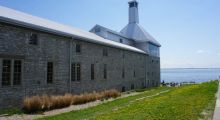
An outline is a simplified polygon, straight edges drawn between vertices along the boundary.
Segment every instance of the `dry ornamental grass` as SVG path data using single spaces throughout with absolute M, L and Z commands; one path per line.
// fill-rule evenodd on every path
M 74 105 L 87 103 L 93 101 L 106 99 L 119 97 L 121 94 L 117 90 L 111 89 L 113 90 L 107 90 L 102 92 L 96 93 L 98 92 L 89 93 L 85 93 L 80 95 L 76 95 L 68 94 L 57 96 L 50 96 L 45 94 L 41 96 L 37 95 L 38 96 L 27 97 L 23 99 L 24 110 L 29 113 L 33 113 L 33 112 L 49 110 L 60 108 L 67 107 L 71 105 Z

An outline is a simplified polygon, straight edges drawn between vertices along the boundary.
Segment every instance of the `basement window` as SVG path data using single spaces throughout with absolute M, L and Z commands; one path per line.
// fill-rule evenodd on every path
M 134 84 L 131 84 L 131 90 L 135 89 L 134 88 Z
M 29 39 L 29 44 L 32 45 L 37 45 L 38 43 L 38 35 L 36 34 L 31 34 L 30 38 Z
M 125 92 L 125 86 L 122 86 L 121 92 Z

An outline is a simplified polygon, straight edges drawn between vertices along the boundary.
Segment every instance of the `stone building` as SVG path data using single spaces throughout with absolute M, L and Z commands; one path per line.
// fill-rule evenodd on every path
M 130 23 L 119 33 L 111 30 L 98 25 L 97 25 L 89 32 L 70 27 L 44 19 L 4 7 L 0 6 L 0 108 L 3 108 L 13 106 L 19 106 L 23 97 L 41 94 L 55 94 L 74 93 L 76 94 L 86 92 L 99 91 L 109 89 L 117 89 L 121 91 L 124 91 L 146 87 L 158 86 L 160 83 L 160 61 L 159 50 L 160 44 L 149 35 L 138 23 L 138 4 L 135 0 L 129 3 Z M 143 32 L 138 35 L 131 32 L 133 27 L 137 27 L 133 32 L 137 30 Z

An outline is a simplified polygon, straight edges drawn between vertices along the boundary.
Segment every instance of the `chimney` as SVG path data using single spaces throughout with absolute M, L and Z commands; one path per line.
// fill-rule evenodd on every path
M 129 23 L 139 23 L 138 7 L 138 2 L 135 0 L 131 0 L 133 1 L 128 2 L 129 6 Z

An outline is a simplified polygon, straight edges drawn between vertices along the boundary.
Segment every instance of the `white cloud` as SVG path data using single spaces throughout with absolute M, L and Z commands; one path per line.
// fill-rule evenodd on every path
M 206 52 L 203 50 L 197 50 L 196 53 L 200 54 Z
M 201 49 L 196 51 L 197 54 L 209 53 L 211 52 L 207 50 L 203 50 Z

